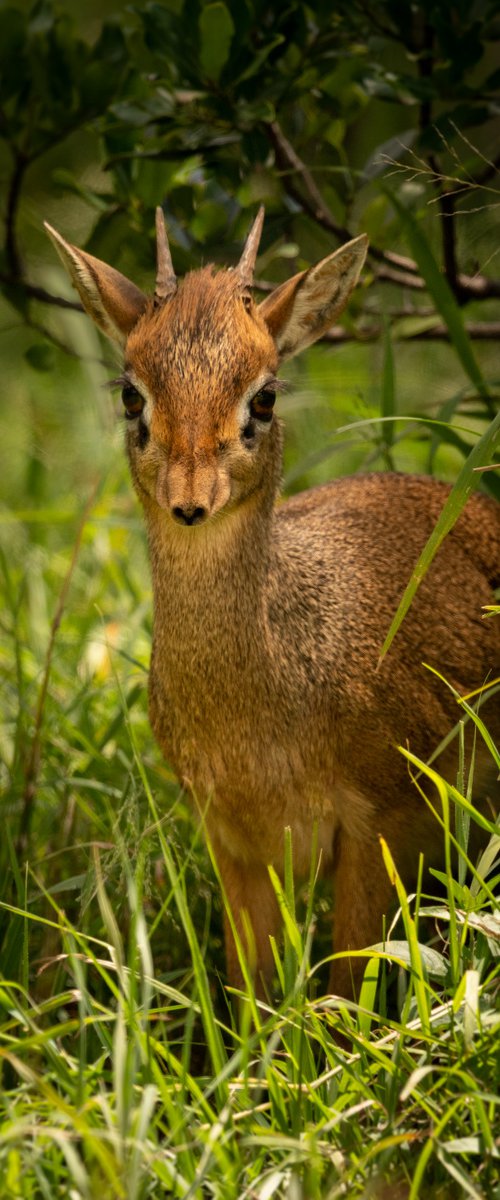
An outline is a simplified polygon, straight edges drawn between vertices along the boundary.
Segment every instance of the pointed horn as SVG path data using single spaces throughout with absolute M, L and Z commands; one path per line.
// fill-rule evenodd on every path
M 157 270 L 154 299 L 156 304 L 160 304 L 175 294 L 177 283 L 168 242 L 163 210 L 159 205 L 156 209 Z
M 239 263 L 237 269 L 241 277 L 243 285 L 251 288 L 253 281 L 254 269 L 260 241 L 264 219 L 265 211 L 264 206 L 261 205 L 247 238 L 243 252 Z

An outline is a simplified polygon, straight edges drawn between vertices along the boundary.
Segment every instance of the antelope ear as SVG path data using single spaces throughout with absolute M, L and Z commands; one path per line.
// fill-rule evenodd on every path
M 45 221 L 44 226 L 69 274 L 71 279 L 79 294 L 85 309 L 97 325 L 113 340 L 124 346 L 128 335 L 147 306 L 148 302 L 147 296 L 122 274 L 98 259 L 68 243 Z
M 347 243 L 315 266 L 298 274 L 271 293 L 259 306 L 258 310 L 266 323 L 279 351 L 281 361 L 294 355 L 315 341 L 327 331 L 343 310 L 358 280 L 368 250 L 368 237 L 363 234 Z

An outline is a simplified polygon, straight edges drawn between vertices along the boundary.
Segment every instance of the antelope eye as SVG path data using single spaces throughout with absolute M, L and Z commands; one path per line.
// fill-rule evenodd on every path
M 131 384 L 128 383 L 123 386 L 122 393 L 122 399 L 125 409 L 125 417 L 130 420 L 134 419 L 140 416 L 144 408 L 145 401 L 137 389 Z
M 269 423 L 272 419 L 276 395 L 275 391 L 270 387 L 266 387 L 257 393 L 250 402 L 250 413 L 253 418 L 265 423 Z

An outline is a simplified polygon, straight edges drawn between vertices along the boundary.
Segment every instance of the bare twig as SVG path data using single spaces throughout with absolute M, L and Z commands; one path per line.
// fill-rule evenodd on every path
M 19 151 L 14 159 L 14 166 L 7 195 L 6 218 L 5 247 L 6 258 L 11 274 L 14 279 L 20 278 L 22 273 L 21 261 L 17 244 L 16 229 L 16 222 L 18 205 L 25 172 L 30 161 Z
M 467 295 L 466 291 L 462 292 L 458 282 L 458 274 L 456 252 L 455 224 L 452 219 L 455 212 L 455 196 L 453 191 L 444 190 L 442 179 L 440 175 L 438 165 L 433 155 L 429 155 L 429 162 L 434 175 L 436 189 L 441 218 L 441 234 L 445 275 L 450 287 L 459 300 L 464 300 Z
M 68 344 L 60 339 L 42 324 L 27 317 L 26 316 L 24 323 L 28 328 L 39 334 L 58 349 L 69 356 L 82 362 L 82 355 L 73 350 Z
M 266 127 L 267 131 L 275 152 L 276 162 L 280 169 L 294 172 L 285 181 L 285 185 L 290 194 L 301 204 L 318 223 L 335 234 L 339 239 L 349 240 L 351 235 L 348 229 L 337 222 L 321 194 L 311 173 L 304 162 L 300 158 L 291 144 L 284 134 L 278 122 L 273 120 Z M 299 191 L 294 181 L 294 175 L 299 178 L 304 188 L 305 196 Z
M 384 330 L 382 325 L 376 323 L 353 332 L 340 326 L 335 326 L 319 340 L 325 343 L 372 342 L 382 337 Z M 500 337 L 500 322 L 471 322 L 466 325 L 466 331 L 469 337 L 474 340 L 489 340 L 497 342 Z M 449 341 L 449 331 L 444 324 L 437 322 L 433 327 L 418 330 L 412 333 L 404 333 L 405 342 L 422 341 Z M 408 314 L 404 314 L 404 318 L 407 318 Z M 399 336 L 395 330 L 395 336 Z
M 83 313 L 83 307 L 79 302 L 66 299 L 62 297 L 56 296 L 42 288 L 27 282 L 21 277 L 14 277 L 0 273 L 0 283 L 6 287 L 18 287 L 22 289 L 28 298 L 38 300 L 48 305 Z
M 500 279 L 490 279 L 480 274 L 469 276 L 459 274 L 457 278 L 458 285 L 462 292 L 467 295 L 467 299 L 476 299 L 480 300 L 484 299 L 500 297 Z
M 311 173 L 284 134 L 278 122 L 274 121 L 265 126 L 274 149 L 278 166 L 284 171 L 290 171 L 294 173 L 284 179 L 286 189 L 289 193 L 314 220 L 324 228 L 334 233 L 339 239 L 348 240 L 352 238 L 352 232 L 337 222 L 325 201 Z M 416 265 L 413 260 L 408 257 L 381 250 L 372 244 L 369 249 L 374 257 L 404 271 L 418 273 Z M 298 188 L 294 181 L 294 174 L 299 178 L 303 186 L 303 191 Z
M 425 282 L 420 276 L 411 274 L 410 272 L 401 272 L 383 264 L 376 269 L 376 276 L 377 280 L 391 282 L 400 286 L 420 291 L 425 290 Z
M 63 581 L 56 608 L 51 624 L 49 639 L 46 652 L 43 673 L 36 708 L 34 730 L 24 772 L 23 806 L 20 823 L 20 831 L 16 849 L 20 855 L 26 852 L 28 842 L 29 830 L 40 770 L 41 748 L 41 740 L 45 705 L 56 638 L 61 621 L 68 593 L 80 550 L 85 527 L 96 498 L 100 482 L 99 478 L 94 485 L 78 525 L 70 563 Z

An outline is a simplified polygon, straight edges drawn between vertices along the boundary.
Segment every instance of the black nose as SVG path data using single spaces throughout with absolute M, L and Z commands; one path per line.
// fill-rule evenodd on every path
M 185 506 L 174 506 L 172 509 L 172 514 L 175 520 L 182 524 L 189 525 L 195 525 L 203 522 L 208 514 L 206 508 L 202 506 L 187 505 Z

